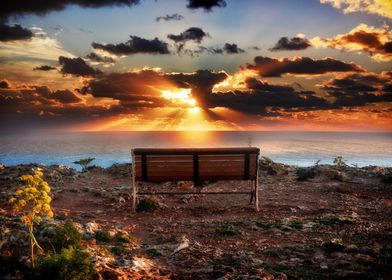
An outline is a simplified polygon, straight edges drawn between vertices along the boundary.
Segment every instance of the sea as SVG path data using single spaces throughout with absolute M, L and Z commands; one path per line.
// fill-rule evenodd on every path
M 72 132 L 60 133 L 56 132 L 20 133 L 3 134 L 0 138 L 0 163 L 8 166 L 20 164 L 35 163 L 50 165 L 66 165 L 79 169 L 81 168 L 72 162 L 85 158 L 92 157 L 96 159 L 91 163 L 105 168 L 115 163 L 131 163 L 131 149 L 136 148 L 213 147 L 259 147 L 261 151 L 261 156 L 266 156 L 277 162 L 299 166 L 311 166 L 318 161 L 322 164 L 331 164 L 336 157 L 341 156 L 348 164 L 361 167 L 371 165 L 392 167 L 392 133 L 338 132 L 272 132 L 240 131 L 138 131 L 136 132 Z

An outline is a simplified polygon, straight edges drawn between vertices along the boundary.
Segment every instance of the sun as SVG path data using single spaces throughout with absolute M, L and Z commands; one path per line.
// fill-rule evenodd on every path
M 184 106 L 192 108 L 196 107 L 197 103 L 195 99 L 193 98 L 192 97 L 191 93 L 191 89 L 179 89 L 177 90 L 162 90 L 162 97 L 175 103 L 180 103 L 178 104 Z

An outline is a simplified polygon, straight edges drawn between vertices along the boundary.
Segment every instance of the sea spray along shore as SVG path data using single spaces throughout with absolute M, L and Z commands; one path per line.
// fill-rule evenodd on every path
M 264 277 L 268 279 L 390 279 L 392 256 L 392 168 L 373 166 L 359 168 L 346 165 L 342 158 L 336 158 L 334 165 L 319 165 L 303 168 L 277 163 L 265 157 L 260 160 L 260 212 L 256 213 L 245 195 L 231 196 L 220 195 L 214 196 L 151 196 L 140 201 L 137 213 L 133 213 L 131 207 L 131 169 L 129 164 L 116 164 L 108 168 L 89 166 L 83 172 L 64 166 L 48 166 L 32 164 L 0 167 L 1 208 L 0 239 L 0 277 L 13 279 L 49 277 L 70 269 L 85 279 L 127 279 L 147 277 L 154 279 L 258 279 Z M 44 179 L 48 182 L 51 188 L 53 219 L 46 219 L 36 227 L 34 233 L 43 249 L 43 254 L 38 254 L 36 268 L 32 271 L 29 259 L 29 248 L 26 228 L 18 217 L 11 213 L 9 199 L 15 195 L 15 190 L 23 185 L 19 178 L 38 168 L 42 170 Z M 206 182 L 202 188 L 209 191 L 220 190 L 248 189 L 250 183 L 243 181 Z M 188 190 L 200 191 L 200 187 L 194 187 L 191 182 L 167 183 L 160 184 L 142 183 L 143 188 L 177 191 Z

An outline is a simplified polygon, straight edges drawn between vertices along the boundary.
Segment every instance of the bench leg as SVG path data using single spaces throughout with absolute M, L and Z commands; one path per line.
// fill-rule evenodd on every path
M 249 181 L 251 182 L 251 189 L 250 202 L 249 202 L 251 205 L 254 200 L 255 190 L 254 186 L 254 182 L 253 181 Z
M 255 185 L 255 209 L 257 213 L 259 210 L 259 188 L 258 179 L 256 176 Z
M 132 200 L 133 198 L 132 206 L 133 212 L 136 212 L 137 194 L 136 178 L 135 167 L 135 158 L 132 152 Z

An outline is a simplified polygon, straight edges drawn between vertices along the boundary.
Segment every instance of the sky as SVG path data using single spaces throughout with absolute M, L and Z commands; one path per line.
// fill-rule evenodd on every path
M 31 1 L 14 0 L 1 4 L 0 15 L 0 130 L 5 131 L 43 130 L 66 131 L 208 130 L 306 131 L 392 131 L 392 2 L 388 0 L 242 0 L 87 0 Z

